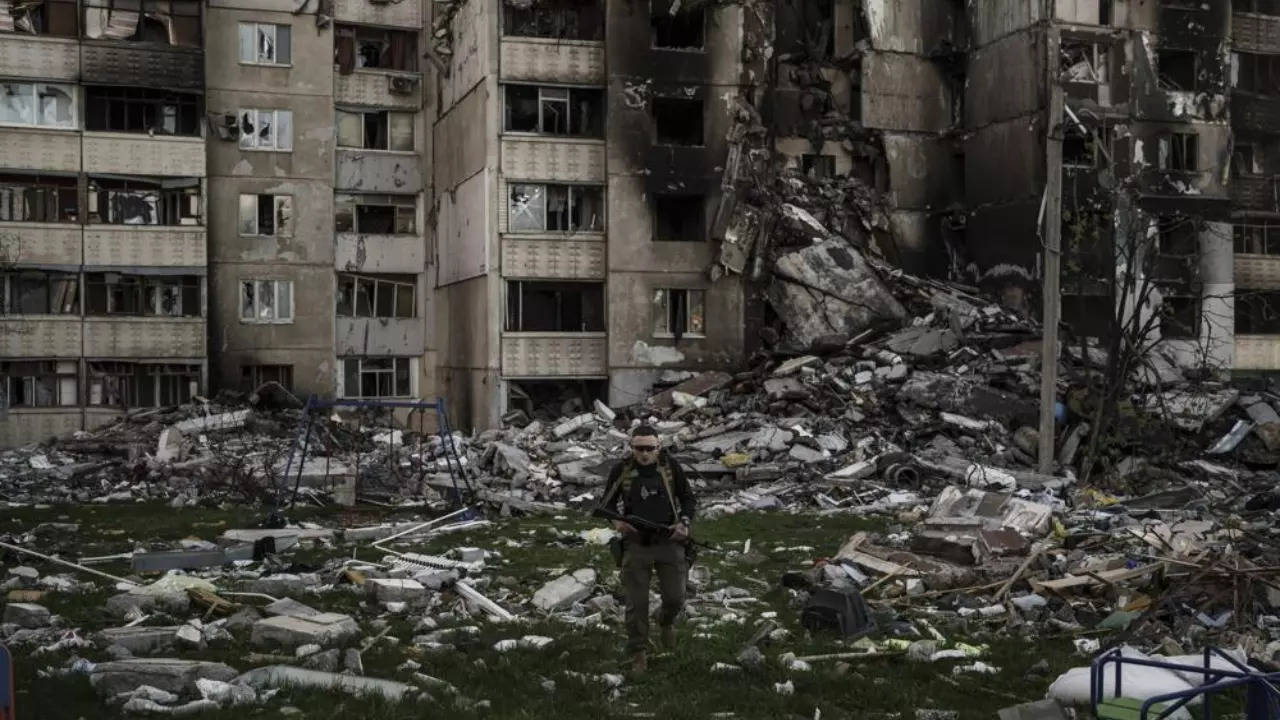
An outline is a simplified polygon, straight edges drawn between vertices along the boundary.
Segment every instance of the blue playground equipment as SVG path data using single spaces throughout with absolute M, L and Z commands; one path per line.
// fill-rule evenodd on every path
M 1169 717 L 1198 696 L 1203 696 L 1200 718 L 1210 720 L 1213 695 L 1233 688 L 1244 688 L 1246 692 L 1246 720 L 1276 720 L 1280 715 L 1280 673 L 1263 673 L 1255 671 L 1219 649 L 1206 647 L 1203 654 L 1203 665 L 1170 663 L 1166 661 L 1122 656 L 1120 648 L 1114 648 L 1095 658 L 1091 666 L 1091 703 L 1097 720 L 1161 720 Z M 1123 696 L 1122 669 L 1125 664 L 1171 670 L 1187 676 L 1199 674 L 1204 678 L 1201 686 L 1140 700 Z M 1105 674 L 1110 664 L 1114 664 L 1114 697 L 1103 698 Z M 1211 660 L 1215 656 L 1228 662 L 1234 669 L 1212 667 Z
M 0 643 L 0 720 L 16 720 L 16 689 L 13 678 L 13 668 L 12 657 L 7 647 Z

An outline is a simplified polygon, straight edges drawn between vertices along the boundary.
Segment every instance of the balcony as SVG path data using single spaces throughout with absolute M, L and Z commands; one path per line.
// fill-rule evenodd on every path
M 91 84 L 128 85 L 161 88 L 204 90 L 204 55 L 200 49 L 178 48 L 150 43 L 85 40 L 81 44 L 81 82 Z
M 1253 254 L 1244 254 L 1236 253 L 1234 257 L 1234 281 L 1236 288 L 1244 290 L 1265 290 L 1280 289 L 1280 256 Z
M 51 408 L 11 408 L 7 410 L 5 419 L 0 420 L 0 447 L 13 447 L 36 442 L 41 442 L 53 437 L 67 436 L 81 429 L 83 420 L 82 410 L 78 407 L 53 407 Z
M 1280 53 L 1280 17 L 1270 16 L 1251 13 L 1236 12 L 1233 16 L 1232 25 L 1232 49 L 1236 51 L 1266 54 Z
M 412 72 L 400 72 L 389 70 L 355 70 L 347 74 L 335 73 L 334 103 L 387 108 L 397 108 L 415 110 L 421 107 L 423 79 L 422 73 Z M 397 83 L 406 84 L 408 91 L 392 91 L 392 86 Z
M 606 275 L 606 245 L 603 234 L 592 234 L 589 240 L 579 237 L 569 238 L 504 237 L 502 241 L 502 276 L 535 279 L 563 279 L 604 280 Z
M 408 2 L 380 3 L 367 0 L 335 0 L 333 12 L 335 21 L 410 28 L 420 28 L 423 24 L 421 3 Z
M 1280 335 L 1235 335 L 1235 361 L 1234 370 L 1275 370 L 1280 369 Z
M 0 257 L 0 261 L 20 265 L 54 265 L 77 266 L 81 265 L 81 225 L 66 223 L 38 223 L 0 222 Z
M 199 226 L 90 225 L 85 228 L 84 240 L 85 264 L 89 270 L 121 270 L 142 266 L 202 269 L 194 272 L 202 273 L 207 263 L 206 228 Z
M 334 352 L 339 356 L 416 356 L 425 353 L 425 322 L 423 318 L 361 318 L 337 317 Z
M 522 136 L 507 134 L 502 137 L 502 173 L 508 177 L 523 180 L 535 180 L 603 183 L 605 179 L 605 143 L 601 140 L 544 136 Z
M 108 358 L 203 358 L 206 354 L 206 327 L 204 318 L 151 318 L 94 316 L 85 318 L 84 356 Z
M 113 173 L 117 174 L 201 177 L 206 175 L 205 139 L 198 137 L 151 136 L 143 134 L 126 133 L 84 132 L 84 171 L 88 173 Z
M 80 172 L 81 148 L 80 134 L 73 131 L 64 131 L 5 127 L 0 129 L 0 166 L 9 169 L 32 169 L 71 172 Z
M 502 339 L 502 373 L 504 377 L 513 378 L 604 376 L 607 372 L 607 338 L 605 333 L 504 333 Z
M 1280 177 L 1272 176 L 1237 176 L 1230 179 L 1230 194 L 1233 204 L 1238 208 L 1259 211 L 1280 212 Z
M 500 62 L 500 78 L 504 81 L 546 81 L 567 83 L 600 85 L 606 83 L 604 48 L 603 43 L 598 42 L 520 37 L 503 37 L 501 41 Z
M 340 148 L 336 151 L 335 190 L 371 193 L 385 193 L 406 194 L 422 192 L 422 179 L 418 153 Z
M 82 322 L 80 317 L 75 315 L 28 315 L 24 316 L 0 316 L 0 356 L 9 358 L 44 357 L 81 357 L 81 340 Z
M 13 78 L 28 77 L 37 77 L 44 80 L 76 81 L 80 75 L 79 46 L 75 39 L 33 36 L 17 33 L 6 33 L 0 41 L 0 76 Z
M 335 269 L 340 271 L 370 273 L 422 273 L 425 266 L 425 242 L 420 235 L 399 235 L 339 233 L 336 236 Z
M 1234 129 L 1269 134 L 1280 132 L 1280 98 L 1262 96 L 1245 93 L 1237 90 L 1231 94 L 1231 107 L 1232 125 Z

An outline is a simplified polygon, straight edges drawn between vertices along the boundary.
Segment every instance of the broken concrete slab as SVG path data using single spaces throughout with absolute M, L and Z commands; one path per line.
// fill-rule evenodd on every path
M 379 694 L 390 701 L 397 702 L 417 692 L 412 686 L 393 681 L 356 675 L 347 675 L 282 665 L 274 665 L 254 669 L 239 675 L 235 680 L 237 684 L 244 684 L 259 689 L 297 687 L 327 690 L 338 690 L 355 695 L 369 693 Z
M 763 386 L 768 398 L 773 400 L 800 398 L 806 396 L 808 392 L 804 385 L 792 376 L 782 378 L 770 378 L 765 380 Z
M 1280 416 L 1269 403 L 1259 401 L 1248 405 L 1245 409 L 1254 424 L 1254 432 L 1264 444 L 1269 451 L 1280 450 Z
M 678 392 L 696 396 L 700 396 L 726 385 L 732 381 L 733 377 L 729 373 L 717 371 L 704 372 L 665 391 L 652 396 L 647 401 L 648 405 L 657 409 L 669 409 L 674 407 L 674 394 Z
M 552 433 L 557 439 L 561 439 L 587 426 L 595 421 L 595 415 L 592 413 L 584 413 L 567 420 L 557 425 L 552 429 Z
M 976 379 L 933 372 L 915 371 L 908 377 L 899 390 L 898 397 L 923 407 L 951 412 L 977 418 L 987 417 L 996 419 L 1007 425 L 1027 425 L 1036 426 L 1038 422 L 1038 404 L 1028 398 L 988 386 Z
M 898 354 L 919 357 L 925 357 L 940 353 L 949 352 L 958 346 L 959 340 L 953 331 L 949 329 L 929 326 L 914 326 L 900 330 L 882 341 L 886 348 Z
M 379 602 L 412 601 L 425 596 L 428 591 L 421 583 L 411 579 L 383 579 L 379 578 L 366 581 L 365 587 L 369 594 Z
M 247 409 L 194 418 L 173 424 L 171 428 L 188 435 L 195 433 L 238 428 L 243 426 L 252 410 Z
M 535 607 L 545 612 L 553 612 L 564 609 L 588 597 L 596 584 L 596 571 L 587 567 L 570 574 L 563 575 L 547 583 L 534 594 L 532 602 Z
M 301 528 L 284 528 L 282 529 L 232 529 L 224 531 L 219 537 L 220 540 L 232 543 L 253 543 L 268 538 L 292 538 L 296 541 L 315 540 L 332 540 L 335 535 L 334 529 L 324 528 L 307 529 Z
M 773 280 L 767 289 L 769 300 L 780 316 L 786 319 L 785 345 L 799 349 L 807 349 L 819 338 L 833 334 L 854 335 L 880 322 L 901 322 L 906 316 L 905 310 L 858 251 L 849 245 L 832 243 L 819 243 L 779 256 L 774 265 Z
M 775 368 L 772 374 L 775 377 L 783 377 L 794 373 L 804 367 L 820 362 L 820 358 L 814 355 L 803 355 L 785 361 Z
M 1188 390 L 1178 389 L 1148 396 L 1145 407 L 1148 411 L 1165 416 L 1179 428 L 1189 432 L 1199 432 L 1205 425 L 1221 417 L 1236 401 L 1240 394 L 1237 388 L 1224 388 L 1216 390 Z
M 258 646 L 279 646 L 290 648 L 312 643 L 324 646 L 339 644 L 360 634 L 359 626 L 350 616 L 334 613 L 321 613 L 304 618 L 281 615 L 260 620 L 253 625 L 250 642 Z
M 7 624 L 14 624 L 24 628 L 33 629 L 49 626 L 51 619 L 51 614 L 49 610 L 41 605 L 31 603 L 11 602 L 6 604 L 3 615 L 3 622 Z
M 127 649 L 135 655 L 150 655 L 164 650 L 172 646 L 178 626 L 136 626 L 132 627 L 107 628 L 97 633 L 106 645 L 118 645 Z
M 236 677 L 238 673 L 235 669 L 222 663 L 165 658 L 161 659 L 134 659 L 96 663 L 89 675 L 90 684 L 102 696 L 109 697 L 146 685 L 179 695 L 196 693 L 196 680 L 203 679 L 228 681 Z

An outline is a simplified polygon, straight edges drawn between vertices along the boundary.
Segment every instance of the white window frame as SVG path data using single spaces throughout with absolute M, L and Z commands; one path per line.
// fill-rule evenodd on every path
M 13 358 L 5 360 L 3 364 L 18 363 L 39 365 L 47 363 L 53 366 L 52 372 L 43 372 L 38 375 L 20 375 L 0 374 L 0 408 L 5 409 L 53 408 L 62 407 L 78 407 L 80 403 L 80 381 L 79 362 L 74 360 Z M 52 403 L 46 404 L 37 403 L 18 405 L 11 404 L 14 396 L 14 385 L 20 384 L 28 388 L 24 395 L 30 398 L 35 396 L 34 388 L 37 377 L 45 378 L 52 377 L 54 382 Z
M 359 208 L 363 206 L 393 207 L 393 231 L 396 226 L 402 213 L 409 215 L 413 228 L 412 233 L 393 232 L 388 234 L 402 236 L 418 236 L 417 194 L 371 193 L 357 193 L 341 192 L 335 194 L 335 232 L 341 233 L 370 234 L 374 233 L 359 226 Z M 349 208 L 351 219 L 351 229 L 339 229 L 337 225 L 339 210 L 344 207 Z
M 240 281 L 237 304 L 240 322 L 246 324 L 294 324 L 294 285 L 292 281 L 275 279 L 245 279 Z M 271 287 L 273 300 L 271 308 L 273 315 L 269 317 L 263 317 L 262 294 L 260 290 L 266 284 Z M 246 316 L 244 306 L 245 290 L 250 284 L 253 289 L 253 301 L 252 316 Z M 287 298 L 288 316 L 283 316 L 280 311 L 282 298 Z
M 239 52 L 239 63 L 243 65 L 252 65 L 270 67 L 292 67 L 292 45 L 291 26 L 273 23 L 242 22 L 238 24 Z M 259 30 L 265 28 L 269 29 L 272 45 L 272 59 L 263 59 L 261 49 L 257 43 Z M 289 36 L 290 58 L 283 62 L 279 61 L 279 32 L 282 27 Z M 252 55 L 252 58 L 245 58 L 246 52 Z M 250 33 L 250 38 L 245 37 L 246 32 Z
M 583 183 L 548 183 L 509 181 L 506 187 L 506 196 L 503 201 L 507 203 L 507 234 L 529 234 L 546 233 L 564 235 L 583 233 L 603 233 L 607 225 L 607 218 L 604 211 L 607 206 L 606 188 L 602 185 Z M 568 189 L 566 198 L 568 213 L 571 224 L 575 205 L 575 195 L 577 191 L 587 188 L 599 191 L 601 199 L 599 229 L 581 229 L 571 227 L 567 229 L 548 229 L 549 215 L 547 204 L 550 187 L 563 187 Z M 514 215 L 511 206 L 511 191 L 518 186 L 530 186 L 540 188 L 540 198 L 536 201 L 541 203 L 543 224 L 541 229 L 513 229 L 512 219 Z
M 288 110 L 249 108 L 239 108 L 236 115 L 237 125 L 240 130 L 239 146 L 241 150 L 267 152 L 292 152 L 292 112 Z M 269 115 L 272 129 L 270 145 L 264 144 L 260 141 L 257 130 L 261 122 L 262 115 Z M 254 132 L 246 135 L 243 131 L 243 118 L 246 113 L 253 113 L 253 122 Z M 286 118 L 289 131 L 285 137 L 280 131 L 281 118 Z
M 292 237 L 293 223 L 293 196 L 285 194 L 253 193 L 240 193 L 239 198 L 239 213 L 238 234 L 242 237 Z M 258 223 L 260 212 L 259 206 L 265 196 L 271 198 L 273 218 L 279 219 L 282 206 L 287 206 L 286 213 L 287 221 L 283 230 L 278 223 L 273 233 L 262 233 Z M 255 205 L 252 216 L 253 224 L 253 232 L 244 232 L 246 198 L 252 198 Z
M 364 275 L 349 273 L 339 273 L 338 278 L 339 287 L 346 282 L 352 282 L 353 286 L 351 314 L 342 314 L 335 308 L 336 317 L 353 318 L 394 319 L 407 320 L 417 318 L 418 288 L 416 282 L 409 282 L 387 279 L 372 275 Z M 359 315 L 357 301 L 359 285 L 363 283 L 372 284 L 372 292 L 370 296 L 370 315 Z M 411 308 L 408 316 L 397 314 L 401 287 L 408 287 L 412 292 Z M 385 292 L 390 292 L 392 299 L 392 315 L 377 315 L 378 297 Z
M 671 291 L 684 291 L 688 299 L 685 309 L 686 316 L 685 321 L 686 327 L 690 326 L 690 317 L 693 304 L 692 300 L 695 295 L 699 298 L 702 309 L 702 331 L 696 331 L 686 330 L 680 337 L 706 338 L 706 302 L 707 290 L 695 288 L 659 288 L 654 291 L 655 296 L 653 300 L 654 309 L 653 326 L 653 336 L 659 338 L 674 338 L 674 334 L 669 325 Z
M 416 376 L 417 370 L 416 358 L 400 356 L 380 356 L 376 357 L 343 357 L 339 358 L 342 364 L 338 374 L 338 396 L 342 398 L 361 399 L 384 399 L 407 398 L 415 397 L 417 382 Z M 393 395 L 377 395 L 365 396 L 360 393 L 360 388 L 346 388 L 346 377 L 347 363 L 352 362 L 357 363 L 356 376 L 357 383 L 360 383 L 366 371 L 363 366 L 367 360 L 393 360 L 391 373 Z M 408 394 L 401 394 L 395 393 L 395 381 L 396 365 L 402 362 L 406 363 L 408 367 L 408 375 L 409 383 Z M 384 374 L 388 371 L 374 370 L 369 370 L 370 373 Z
M 335 112 L 360 116 L 361 130 L 360 129 L 361 145 L 342 145 L 338 133 L 338 118 L 335 113 L 335 146 L 341 149 L 364 150 L 373 152 L 414 153 L 418 152 L 417 120 L 415 112 L 386 108 L 358 109 L 338 107 Z M 375 113 L 385 113 L 386 125 L 387 148 L 367 148 L 363 146 L 365 135 L 365 126 L 369 115 Z M 391 136 L 392 117 L 396 115 L 410 116 L 412 131 L 412 147 L 408 150 L 392 148 Z
M 5 80 L 2 84 L 16 86 L 26 86 L 29 92 L 28 101 L 31 105 L 31 122 L 20 122 L 0 120 L 0 126 L 13 127 L 35 127 L 48 129 L 69 130 L 80 130 L 80 114 L 79 110 L 80 100 L 77 86 L 65 84 L 10 80 Z M 71 119 L 69 124 L 44 123 L 40 122 L 41 117 L 39 91 L 40 87 L 51 87 L 56 88 L 68 94 L 71 99 Z M 0 103 L 5 103 L 4 96 L 0 94 Z

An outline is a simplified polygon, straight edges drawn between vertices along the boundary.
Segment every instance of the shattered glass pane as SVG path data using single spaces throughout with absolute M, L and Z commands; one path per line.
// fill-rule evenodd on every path
M 272 148 L 276 146 L 275 137 L 273 132 L 274 124 L 273 111 L 257 111 L 258 126 L 256 144 L 259 147 Z
M 6 82 L 0 84 L 0 123 L 31 125 L 35 123 L 35 115 L 33 101 L 33 88 L 31 84 Z
M 267 63 L 274 63 L 276 59 L 275 50 L 275 26 L 260 24 L 256 26 L 257 30 L 257 61 Z
M 512 184 L 509 193 L 509 232 L 540 232 L 546 230 L 546 210 L 544 192 L 544 186 L 529 184 Z
M 76 126 L 73 97 L 70 91 L 61 87 L 47 84 L 40 84 L 35 86 L 39 102 L 39 111 L 38 124 L 42 126 L 72 128 Z
M 257 147 L 255 130 L 256 124 L 256 112 L 252 110 L 242 110 L 240 113 L 240 135 L 239 146 L 246 149 Z
M 272 320 L 277 318 L 276 312 L 275 283 L 272 281 L 258 281 L 258 304 L 257 317 L 261 320 Z

